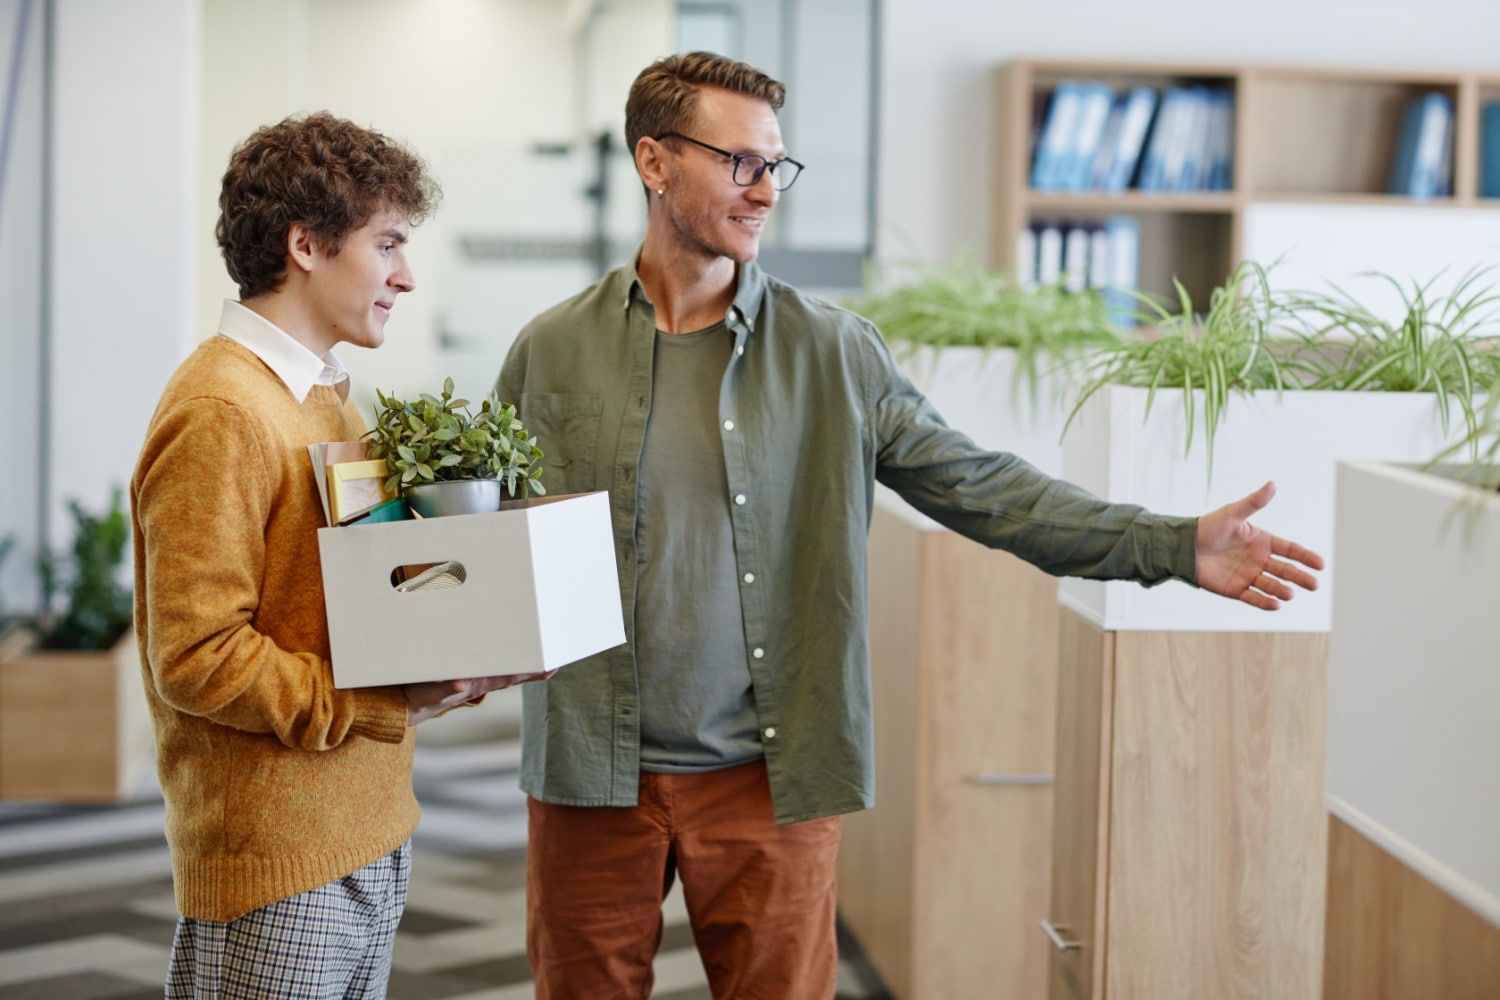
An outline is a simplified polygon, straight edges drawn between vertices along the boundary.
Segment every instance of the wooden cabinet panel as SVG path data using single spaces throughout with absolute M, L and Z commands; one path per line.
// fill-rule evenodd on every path
M 1057 731 L 1063 736 L 1057 743 L 1053 834 L 1054 866 L 1049 918 L 1055 930 L 1080 947 L 1064 950 L 1050 946 L 1050 996 L 1055 1000 L 1095 1000 L 1102 995 L 1104 947 L 1104 864 L 1109 842 L 1107 801 L 1110 781 L 1109 759 L 1115 634 L 1104 632 L 1073 613 L 1064 611 L 1061 616 L 1058 678 Z
M 1324 1000 L 1491 1000 L 1500 994 L 1500 930 L 1469 910 L 1342 821 L 1330 819 L 1325 958 L 1322 983 Z
M 896 997 L 911 996 L 915 859 L 916 740 L 918 705 L 918 646 L 920 635 L 921 536 L 891 515 L 877 511 L 870 535 L 870 635 L 876 745 L 877 802 L 873 809 L 845 816 L 838 866 L 839 911 L 844 921 Z
M 877 807 L 846 818 L 840 861 L 840 913 L 898 1000 L 943 1000 L 994 995 L 1002 983 L 1006 1000 L 1038 1000 L 1045 992 L 1046 949 L 1036 924 L 1045 912 L 1050 880 L 1051 773 L 1057 632 L 1056 581 L 1032 567 L 943 530 L 925 528 L 879 509 L 872 525 L 870 556 L 871 653 L 875 700 Z
M 1318 1000 L 1326 818 L 1322 801 L 1326 687 L 1326 636 L 1322 634 L 1121 632 L 1116 637 L 1109 874 L 1107 981 L 1110 1000 L 1253 1000 Z
M 1322 803 L 1327 641 L 1323 633 L 1106 632 L 1066 610 L 1061 621 L 1054 874 L 1052 918 L 1079 947 L 1053 953 L 1051 987 L 1052 1000 L 1319 1000 L 1327 817 Z

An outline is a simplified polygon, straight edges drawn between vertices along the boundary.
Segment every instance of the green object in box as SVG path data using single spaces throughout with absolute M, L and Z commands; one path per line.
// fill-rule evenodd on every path
M 411 519 L 412 515 L 404 498 L 398 497 L 383 501 L 356 514 L 339 524 L 344 525 L 397 521 Z

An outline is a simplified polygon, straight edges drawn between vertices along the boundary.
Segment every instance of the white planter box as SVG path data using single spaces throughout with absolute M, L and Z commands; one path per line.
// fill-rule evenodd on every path
M 1336 588 L 1330 644 L 1326 798 L 1329 811 L 1494 925 L 1500 927 L 1500 788 L 1494 769 L 1500 758 L 1500 682 L 1493 617 L 1500 588 L 1500 496 L 1482 494 L 1439 477 L 1389 465 L 1347 464 L 1338 470 Z
M 1064 396 L 1067 383 L 1055 375 L 1040 376 L 1034 401 L 1025 376 L 1016 384 L 1017 352 L 1007 348 L 987 350 L 976 347 L 920 348 L 913 352 L 896 354 L 901 367 L 916 386 L 940 412 L 949 425 L 965 432 L 985 449 L 1015 453 L 1051 476 L 1062 475 L 1062 431 L 1068 411 Z
M 1332 559 L 1335 470 L 1337 460 L 1425 462 L 1440 452 L 1446 441 L 1461 438 L 1462 418 L 1456 411 L 1444 438 L 1435 397 L 1429 394 L 1269 391 L 1232 396 L 1216 437 L 1213 477 L 1209 479 L 1207 450 L 1200 426 L 1190 453 L 1184 453 L 1186 437 L 1182 390 L 1159 390 L 1146 420 L 1147 389 L 1108 387 L 1089 400 L 1064 441 L 1064 477 L 1108 500 L 1138 504 L 1161 514 L 1199 515 L 1249 494 L 1269 479 L 1277 484 L 1278 496 L 1254 523 Z M 1174 582 L 1148 589 L 1133 583 L 1064 579 L 1059 591 L 1064 604 L 1108 630 L 1302 632 L 1328 631 L 1331 621 L 1332 562 L 1317 592 L 1301 592 L 1272 614 Z
M 1020 384 L 1015 384 L 1016 353 L 1012 348 L 986 349 L 975 347 L 918 348 L 914 351 L 895 351 L 901 368 L 951 426 L 966 433 L 982 448 L 1016 454 L 1051 476 L 1063 475 L 1062 431 L 1068 411 L 1065 381 L 1056 375 L 1041 375 L 1034 398 L 1024 375 Z M 905 503 L 894 491 L 879 485 L 876 498 L 884 509 L 925 530 L 941 530 L 941 526 Z
M 551 670 L 625 642 L 608 493 L 597 492 L 513 502 L 496 512 L 327 528 L 318 531 L 335 686 L 349 688 Z M 452 561 L 463 564 L 466 578 L 458 587 L 402 593 L 395 589 L 391 574 L 398 568 Z

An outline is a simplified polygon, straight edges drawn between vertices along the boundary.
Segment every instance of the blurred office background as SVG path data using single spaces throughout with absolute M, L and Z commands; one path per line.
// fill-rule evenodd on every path
M 532 316 L 627 258 L 643 231 L 642 196 L 621 137 L 624 97 L 635 74 L 659 54 L 708 47 L 755 63 L 790 85 L 781 121 L 788 151 L 809 167 L 778 208 L 762 246 L 766 269 L 827 296 L 852 293 L 869 263 L 943 260 L 964 249 L 983 256 L 992 212 L 993 68 L 1018 57 L 1474 68 L 1493 66 L 1500 5 L 1470 0 L 1374 0 L 1355 11 L 1333 0 L 1267 0 L 1252 10 L 1181 0 L 1080 0 L 1072 4 L 902 0 L 0 0 L 0 413 L 0 537 L 16 543 L 0 567 L 0 613 L 36 611 L 41 595 L 34 562 L 42 546 L 67 543 L 69 499 L 98 510 L 130 475 L 147 421 L 169 372 L 215 325 L 221 298 L 234 295 L 212 240 L 218 181 L 232 146 L 256 127 L 295 112 L 325 108 L 408 141 L 426 156 L 447 192 L 438 214 L 418 230 L 410 250 L 419 288 L 395 310 L 381 351 L 340 350 L 366 408 L 376 386 L 409 393 L 429 389 L 451 374 L 471 399 L 487 391 L 516 332 Z M 424 767 L 433 848 L 451 847 L 460 860 L 430 869 L 444 883 L 485 885 L 514 904 L 514 867 L 473 868 L 484 850 L 516 843 L 512 699 L 497 697 L 482 714 L 429 738 Z M 0 900 L 13 916 L 0 922 L 0 999 L 49 994 L 19 963 L 27 909 L 47 891 L 26 874 L 35 862 L 83 895 L 102 870 L 67 867 L 97 854 L 111 838 L 105 813 L 0 810 Z M 157 851 L 140 872 L 156 881 L 145 905 L 161 909 L 159 824 L 148 777 L 140 791 L 144 811 L 116 813 L 128 848 Z M 441 933 L 467 901 L 442 887 L 429 890 L 423 933 Z M 502 751 L 464 749 L 495 736 Z

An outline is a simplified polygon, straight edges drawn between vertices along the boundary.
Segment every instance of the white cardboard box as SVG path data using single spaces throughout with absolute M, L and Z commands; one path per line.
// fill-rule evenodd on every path
M 319 529 L 319 541 L 335 686 L 350 688 L 551 670 L 625 642 L 608 495 L 598 492 L 518 501 L 497 512 Z M 466 581 L 453 589 L 397 592 L 392 575 L 397 568 L 451 561 L 463 564 Z

